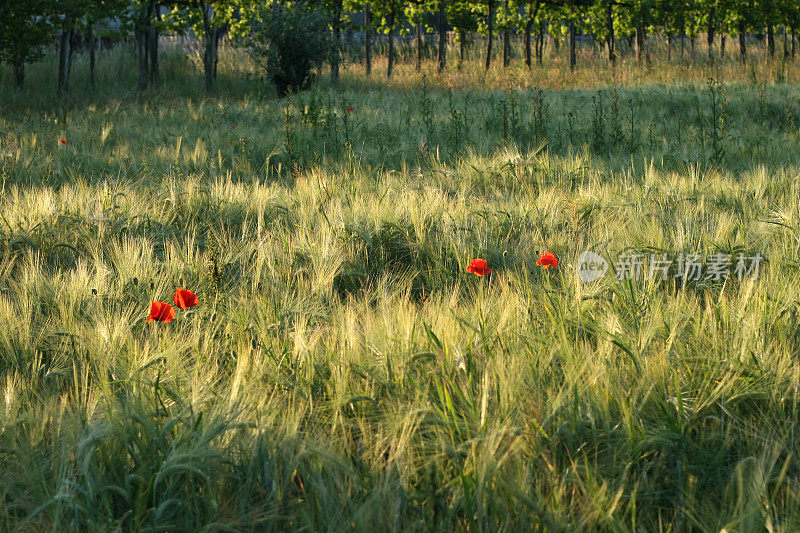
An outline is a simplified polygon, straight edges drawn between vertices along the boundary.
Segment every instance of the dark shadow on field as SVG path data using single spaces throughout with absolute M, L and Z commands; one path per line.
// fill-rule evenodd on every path
M 0 87 L 3 106 L 0 133 L 21 138 L 34 132 L 41 139 L 69 136 L 71 157 L 56 157 L 85 179 L 102 180 L 110 176 L 141 177 L 144 172 L 157 177 L 176 171 L 187 174 L 226 175 L 238 180 L 283 180 L 289 187 L 298 174 L 318 166 L 340 168 L 353 163 L 369 168 L 396 169 L 454 162 L 468 153 L 487 158 L 503 151 L 528 155 L 544 152 L 567 158 L 583 152 L 605 172 L 641 171 L 648 166 L 669 171 L 713 169 L 734 175 L 761 168 L 773 172 L 800 164 L 800 89 L 794 86 L 690 84 L 668 86 L 656 85 L 589 90 L 455 91 L 421 83 L 391 89 L 380 79 L 344 79 L 338 86 L 322 79 L 310 90 L 282 99 L 261 80 L 221 74 L 212 92 L 203 90 L 202 79 L 184 60 L 172 58 L 160 83 L 145 92 L 137 91 L 132 71 L 113 78 L 107 73 L 104 82 L 92 88 L 78 68 L 69 93 L 58 97 L 48 67 L 33 71 L 26 83 L 35 89 L 20 91 L 6 85 Z M 51 185 L 63 183 L 65 177 L 40 170 L 34 162 L 18 181 Z M 111 126 L 110 136 L 104 133 L 100 152 L 96 141 L 101 129 Z

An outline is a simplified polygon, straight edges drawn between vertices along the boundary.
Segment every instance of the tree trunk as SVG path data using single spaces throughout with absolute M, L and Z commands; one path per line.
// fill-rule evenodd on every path
M 205 37 L 204 67 L 205 83 L 205 87 L 208 91 L 212 88 L 215 80 L 214 73 L 214 68 L 216 52 L 216 33 L 213 28 L 209 28 Z
M 543 63 L 544 42 L 545 32 L 545 24 L 542 20 L 540 23 L 538 41 L 539 39 L 539 44 L 537 56 L 537 62 L 540 67 Z
M 148 85 L 148 79 L 149 45 L 150 47 L 149 36 L 149 27 L 151 24 L 151 16 L 150 5 L 145 6 L 140 6 L 134 28 L 136 41 L 137 53 L 138 90 L 145 90 Z
M 524 41 L 525 53 L 525 62 L 528 69 L 532 68 L 531 41 L 531 37 L 533 21 L 530 17 L 526 24 L 525 29 Z
M 485 68 L 487 71 L 490 67 L 492 56 L 493 35 L 494 27 L 494 0 L 488 0 L 488 18 L 487 22 L 488 32 L 488 39 L 486 57 L 485 64 Z
M 223 36 L 226 30 L 225 28 L 216 28 L 215 31 L 214 59 L 213 70 L 213 76 L 216 81 L 218 68 L 219 56 L 219 43 Z
M 89 57 L 90 83 L 94 87 L 96 84 L 96 53 L 97 41 L 96 36 L 91 27 L 88 29 L 89 33 L 88 37 Z
M 210 33 L 207 37 L 205 59 L 205 85 L 207 90 L 212 88 L 216 78 L 216 69 L 218 61 L 218 49 L 219 31 L 215 28 L 210 28 Z
M 783 45 L 784 59 L 788 58 L 790 54 L 789 52 L 788 39 L 788 34 L 785 24 L 783 27 Z
M 636 47 L 637 61 L 642 62 L 644 58 L 644 52 L 645 30 L 643 26 L 636 26 Z
M 726 34 L 722 33 L 720 36 L 720 60 L 723 61 L 725 60 L 726 48 Z
M 69 66 L 71 50 L 71 42 L 72 28 L 63 29 L 60 35 L 59 44 L 58 87 L 58 94 L 68 91 L 69 71 Z
M 148 41 L 149 63 L 149 82 L 156 83 L 159 78 L 158 53 L 159 53 L 159 30 L 154 22 L 160 19 L 160 8 L 156 2 L 151 2 L 151 16 L 148 22 Z
M 447 23 L 446 0 L 439 0 L 439 35 L 438 58 L 438 68 L 439 72 L 444 72 L 446 68 L 447 42 Z
M 510 57 L 509 52 L 510 52 L 509 43 L 510 35 L 508 30 L 503 30 L 503 67 L 506 68 L 509 66 L 510 61 Z
M 142 34 L 141 38 L 143 39 L 144 43 L 144 50 L 145 60 L 144 67 L 146 75 L 149 80 L 149 65 L 150 49 L 149 28 L 151 23 L 150 20 L 150 13 L 148 8 L 145 15 L 143 14 L 141 29 Z M 144 14 L 144 7 L 143 12 Z
M 394 40 L 394 27 L 395 17 L 394 13 L 391 13 L 389 19 L 389 31 L 388 35 L 389 47 L 388 53 L 387 72 L 387 78 L 391 77 L 394 64 L 395 57 Z
M 461 70 L 465 58 L 466 36 L 466 31 L 459 29 L 459 55 L 458 70 Z
M 528 3 L 528 9 L 527 20 L 525 28 L 525 43 L 526 65 L 530 69 L 532 65 L 531 48 L 531 35 L 533 26 L 541 4 L 541 0 L 536 0 L 535 4 Z
M 747 54 L 746 33 L 743 21 L 739 26 L 739 37 L 740 57 L 742 62 L 746 61 Z
M 421 24 L 416 24 L 416 59 L 415 70 L 419 72 L 421 70 L 422 56 L 422 39 Z
M 570 68 L 571 72 L 574 72 L 576 65 L 576 30 L 575 23 L 574 19 L 570 19 L 569 25 L 570 45 Z
M 341 51 L 341 21 L 343 6 L 343 0 L 335 0 L 333 19 L 333 39 L 334 43 L 330 60 L 331 80 L 334 83 L 338 82 L 339 78 L 339 71 Z
M 610 63 L 614 65 L 616 61 L 615 46 L 615 39 L 613 23 L 613 7 L 612 0 L 607 0 L 606 7 L 606 20 L 607 42 L 608 58 Z
M 510 62 L 510 47 L 509 45 L 510 33 L 507 27 L 508 21 L 507 20 L 502 33 L 503 41 L 502 39 L 503 53 L 503 67 L 507 68 Z M 504 11 L 507 18 L 509 11 L 509 4 L 508 0 L 504 0 Z
M 135 31 L 137 48 L 138 68 L 138 88 L 141 90 L 146 90 L 148 83 L 148 63 L 147 44 L 146 33 L 141 25 L 141 20 L 140 20 Z
M 69 60 L 72 28 L 62 30 L 60 38 L 59 57 L 58 86 L 58 93 L 61 94 L 68 90 L 69 67 Z
M 206 90 L 210 90 L 213 86 L 216 75 L 216 68 L 218 53 L 218 45 L 219 33 L 218 29 L 212 26 L 212 17 L 211 6 L 204 2 L 203 8 L 204 44 L 204 70 L 205 86 Z
M 713 49 L 715 34 L 715 18 L 716 14 L 714 5 L 712 6 L 709 12 L 708 17 L 707 41 L 708 45 L 708 53 L 709 61 L 713 66 L 714 60 L 714 56 Z
M 25 73 L 25 66 L 24 61 L 16 59 L 13 63 L 13 67 L 15 84 L 18 88 L 22 88 L 24 83 Z
M 365 3 L 364 11 L 365 29 L 365 62 L 366 74 L 370 75 L 372 70 L 371 43 L 371 37 L 370 3 Z
M 770 58 L 774 58 L 775 51 L 774 34 L 774 29 L 771 23 L 767 27 L 767 37 L 768 51 Z
M 67 77 L 70 77 L 71 73 L 72 62 L 74 54 L 79 44 L 79 35 L 73 28 L 70 33 L 70 42 L 68 58 L 67 65 Z
M 667 49 L 668 55 L 667 59 L 668 63 L 671 62 L 672 48 L 672 42 L 673 38 L 671 32 L 670 33 L 668 29 L 667 38 Z
M 796 28 L 792 26 L 791 33 L 792 37 L 791 50 L 791 55 L 792 59 L 795 59 L 795 52 L 796 32 Z

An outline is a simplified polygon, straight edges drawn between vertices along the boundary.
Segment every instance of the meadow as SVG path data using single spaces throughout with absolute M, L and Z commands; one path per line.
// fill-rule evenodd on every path
M 97 88 L 85 84 L 85 64 L 76 62 L 70 93 L 56 98 L 50 58 L 29 72 L 26 91 L 12 89 L 10 70 L 0 71 L 0 530 L 29 531 L 277 531 L 450 530 L 489 531 L 796 531 L 800 526 L 800 92 L 798 63 L 729 60 L 715 66 L 654 57 L 651 69 L 624 58 L 614 72 L 587 51 L 574 75 L 556 59 L 529 72 L 522 65 L 483 73 L 478 57 L 438 77 L 428 63 L 419 74 L 402 62 L 391 81 L 351 63 L 336 87 L 323 79 L 308 91 L 279 100 L 250 70 L 240 50 L 223 50 L 218 87 L 204 93 L 196 53 L 165 53 L 166 75 L 157 89 L 137 94 L 128 54 L 120 49 L 102 56 Z M 758 278 L 616 279 L 612 272 L 591 284 L 580 281 L 577 258 L 586 249 L 614 259 L 619 253 L 764 255 Z M 152 301 L 170 302 L 177 286 L 196 292 L 200 302 L 168 323 L 145 321 Z M 471 260 L 481 257 L 493 271 L 482 278 L 466 271 Z M 535 264 L 548 250 L 560 259 L 554 270 Z

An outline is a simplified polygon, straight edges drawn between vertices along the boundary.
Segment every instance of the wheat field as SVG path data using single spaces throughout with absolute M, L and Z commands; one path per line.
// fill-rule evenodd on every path
M 773 63 L 738 69 L 733 61 L 712 71 L 686 66 L 635 80 L 636 65 L 623 63 L 614 77 L 597 66 L 570 76 L 516 71 L 513 80 L 498 67 L 484 78 L 476 64 L 440 77 L 402 65 L 391 82 L 348 66 L 338 87 L 323 80 L 310 91 L 279 100 L 241 72 L 241 55 L 223 53 L 219 86 L 212 95 L 201 92 L 196 55 L 167 54 L 171 76 L 155 91 L 140 95 L 123 72 L 127 59 L 122 52 L 102 58 L 99 87 L 84 85 L 82 62 L 76 65 L 70 94 L 56 99 L 46 63 L 30 73 L 28 91 L 11 90 L 9 71 L 0 76 L 0 171 L 0 529 L 27 531 L 303 530 L 636 531 L 794 531 L 800 528 L 800 283 L 800 88 Z M 612 259 L 623 253 L 763 255 L 759 276 L 741 279 L 618 279 L 610 272 L 595 283 L 581 281 L 577 256 L 588 249 Z M 195 292 L 200 302 L 168 323 L 146 321 L 151 301 L 170 302 L 177 286 Z M 482 278 L 466 271 L 473 258 L 485 258 L 493 271 Z M 547 250 L 559 257 L 558 268 L 545 269 L 535 263 Z

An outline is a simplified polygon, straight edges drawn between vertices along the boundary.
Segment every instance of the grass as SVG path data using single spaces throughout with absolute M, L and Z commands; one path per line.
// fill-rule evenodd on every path
M 204 96 L 190 56 L 165 55 L 163 87 L 137 97 L 126 77 L 111 79 L 127 62 L 119 52 L 103 59 L 103 84 L 93 92 L 76 82 L 70 95 L 58 100 L 44 87 L 21 93 L 2 85 L 2 192 L 0 202 L 0 528 L 12 530 L 493 530 L 792 531 L 800 527 L 800 464 L 797 454 L 800 318 L 799 90 L 796 85 L 722 79 L 723 85 L 670 79 L 595 81 L 579 72 L 572 87 L 479 88 L 477 64 L 459 82 L 403 71 L 391 83 L 347 70 L 338 91 L 325 83 L 285 101 L 261 94 L 258 82 L 229 74 L 242 67 L 226 54 L 218 92 Z M 611 276 L 589 285 L 577 279 L 576 257 L 588 248 L 612 257 L 626 250 L 663 253 L 761 253 L 768 259 L 758 279 L 690 282 L 618 281 Z M 144 322 L 151 300 L 170 301 L 177 285 L 197 292 L 201 303 L 169 324 Z M 486 257 L 494 272 L 484 279 L 465 272 L 471 258 Z M 534 264 L 544 250 L 560 256 L 559 269 L 545 271 Z M 46 66 L 29 74 L 32 87 L 52 74 Z

